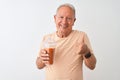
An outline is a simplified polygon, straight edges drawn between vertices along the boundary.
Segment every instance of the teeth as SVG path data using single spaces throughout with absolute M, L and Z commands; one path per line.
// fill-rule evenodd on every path
M 67 26 L 59 26 L 62 28 L 67 28 Z

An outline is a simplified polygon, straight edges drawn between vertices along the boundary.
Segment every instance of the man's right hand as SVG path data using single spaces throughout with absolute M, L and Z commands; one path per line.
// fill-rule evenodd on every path
M 43 49 L 41 49 L 40 52 L 40 58 L 43 64 L 44 62 L 45 66 L 47 64 L 49 64 L 49 56 L 47 52 L 47 50 Z
M 45 49 L 41 49 L 39 53 L 39 57 L 37 57 L 36 62 L 37 68 L 40 69 L 44 68 L 48 63 L 49 65 L 49 56 L 46 50 Z

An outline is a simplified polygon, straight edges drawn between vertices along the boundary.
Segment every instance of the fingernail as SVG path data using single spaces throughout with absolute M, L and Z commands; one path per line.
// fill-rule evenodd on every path
M 44 53 L 46 53 L 46 51 L 41 51 Z
M 50 56 L 48 54 L 45 55 Z

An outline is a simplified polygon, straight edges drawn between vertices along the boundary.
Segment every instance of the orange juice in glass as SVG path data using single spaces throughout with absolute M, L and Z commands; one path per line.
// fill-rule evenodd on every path
M 45 45 L 44 48 L 46 49 L 49 56 L 49 64 L 53 64 L 54 53 L 55 51 L 56 43 L 53 39 L 49 38 L 45 41 Z

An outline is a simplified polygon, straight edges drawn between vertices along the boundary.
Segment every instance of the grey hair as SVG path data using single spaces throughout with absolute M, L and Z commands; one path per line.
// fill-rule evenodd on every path
M 60 8 L 63 7 L 68 7 L 73 11 L 74 15 L 75 18 L 76 14 L 75 8 L 72 4 L 66 3 L 61 5 L 57 8 L 56 13 L 57 13 Z

